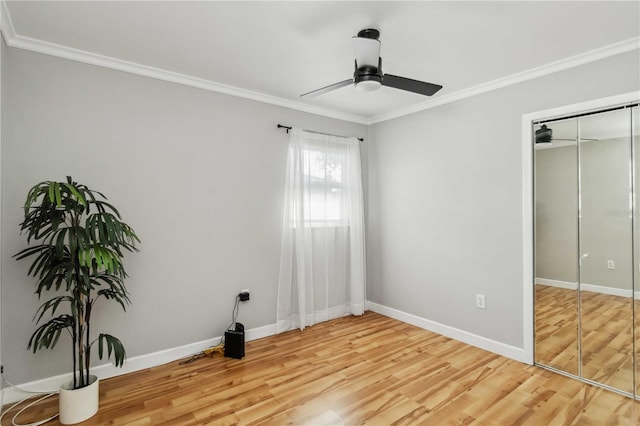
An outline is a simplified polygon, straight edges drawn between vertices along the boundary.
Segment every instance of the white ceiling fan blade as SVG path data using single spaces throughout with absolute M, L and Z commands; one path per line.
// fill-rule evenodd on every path
M 349 79 L 343 81 L 326 86 L 300 95 L 300 97 L 312 97 L 320 95 L 340 88 L 353 84 L 353 79 Z
M 360 68 L 364 66 L 378 67 L 378 61 L 380 54 L 380 41 L 375 39 L 359 37 L 352 37 L 357 67 Z

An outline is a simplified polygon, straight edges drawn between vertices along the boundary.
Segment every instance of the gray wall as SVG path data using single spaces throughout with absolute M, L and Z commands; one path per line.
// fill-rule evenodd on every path
M 106 194 L 142 238 L 141 253 L 125 256 L 133 302 L 126 313 L 105 303 L 97 309 L 94 330 L 109 332 L 123 339 L 130 357 L 220 336 L 230 321 L 235 295 L 243 288 L 251 289 L 252 300 L 240 307 L 239 319 L 248 329 L 275 323 L 287 138 L 286 133 L 275 128 L 277 123 L 341 134 L 366 137 L 366 126 L 345 122 L 34 53 L 10 48 L 5 51 L 6 77 L 3 95 L 6 107 L 5 138 L 2 142 L 2 361 L 11 380 L 19 383 L 71 371 L 70 359 L 64 346 L 34 355 L 25 350 L 34 325 L 31 320 L 39 303 L 34 295 L 34 280 L 26 275 L 29 261 L 15 262 L 10 256 L 26 246 L 26 239 L 18 233 L 26 191 L 39 180 L 62 180 L 68 175 Z
M 630 138 L 619 138 L 583 143 L 580 148 L 581 199 L 580 248 L 582 253 L 588 253 L 590 257 L 583 259 L 580 273 L 581 283 L 627 290 L 633 290 L 632 241 L 633 230 L 629 207 L 629 196 L 631 189 L 630 175 L 631 151 Z M 615 269 L 607 269 L 607 260 L 614 261 Z M 629 117 L 629 131 L 632 125 Z M 629 110 L 619 112 L 629 114 Z
M 372 126 L 369 130 L 368 159 L 369 174 L 368 233 L 368 299 L 374 302 L 517 347 L 523 347 L 522 241 L 521 122 L 523 114 L 640 89 L 638 51 L 607 59 Z M 475 308 L 475 294 L 486 295 L 486 311 Z
M 580 156 L 580 166 L 582 205 L 580 231 L 581 251 L 590 255 L 582 261 L 580 283 L 626 290 L 632 289 L 632 227 L 629 208 L 630 176 L 629 166 L 631 157 L 630 138 L 615 138 L 581 143 Z M 536 206 L 536 277 L 575 283 L 578 281 L 578 162 L 576 145 L 536 150 L 536 179 L 535 184 Z M 607 260 L 614 260 L 615 269 L 608 269 Z M 631 130 L 630 110 L 621 111 L 629 116 L 628 125 Z
M 535 277 L 574 283 L 578 283 L 578 236 L 578 204 L 577 190 L 578 186 L 577 146 L 575 145 L 553 148 L 535 150 L 535 273 Z

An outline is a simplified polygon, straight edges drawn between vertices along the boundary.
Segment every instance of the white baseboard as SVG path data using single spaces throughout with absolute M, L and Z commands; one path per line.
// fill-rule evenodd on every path
M 629 298 L 633 295 L 633 290 L 622 289 L 601 285 L 582 283 L 579 288 L 583 291 L 593 292 L 603 294 L 616 296 Z M 555 280 L 543 278 L 535 278 L 535 283 L 560 288 L 573 290 L 577 289 L 578 283 Z M 640 291 L 635 291 L 635 299 L 640 299 Z
M 205 349 L 218 344 L 221 340 L 221 336 L 202 341 L 143 355 L 128 358 L 122 369 L 110 364 L 97 365 L 91 369 L 92 374 L 96 374 L 101 380 L 145 369 L 164 364 L 199 353 Z M 35 392 L 56 392 L 61 385 L 71 380 L 71 373 L 69 373 L 16 385 L 22 389 Z M 264 326 L 245 330 L 245 340 L 249 341 L 274 335 L 276 331 L 275 323 Z M 12 386 L 2 389 L 1 398 L 2 404 L 10 404 L 21 400 L 30 395 Z
M 274 335 L 276 334 L 276 327 L 275 323 L 255 328 L 249 329 L 245 331 L 245 341 L 250 341 Z
M 549 286 L 554 287 L 573 290 L 577 289 L 577 282 L 570 282 L 535 277 L 535 283 Z
M 631 290 L 622 289 L 610 287 L 599 285 L 587 284 L 585 283 L 580 285 L 580 290 L 585 291 L 599 293 L 603 294 L 616 296 L 628 298 L 631 298 L 633 291 Z
M 516 347 L 490 339 L 462 330 L 404 312 L 372 302 L 367 302 L 368 309 L 372 311 L 419 327 L 476 347 L 510 358 L 522 362 L 527 363 L 524 349 Z

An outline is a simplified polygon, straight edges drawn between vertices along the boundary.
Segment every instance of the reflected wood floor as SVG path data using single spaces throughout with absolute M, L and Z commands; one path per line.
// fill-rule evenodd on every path
M 216 356 L 181 365 L 177 362 L 105 380 L 101 384 L 101 405 L 98 415 L 80 425 L 245 425 L 260 424 L 283 425 L 396 425 L 417 424 L 440 425 L 590 425 L 637 424 L 640 406 L 632 400 L 533 366 L 526 365 L 374 313 L 367 313 L 361 317 L 347 317 L 312 326 L 303 332 L 293 331 L 246 343 L 246 358 L 238 360 Z M 40 418 L 56 410 L 54 400 L 31 413 Z M 25 424 L 29 419 L 25 416 L 18 420 Z M 10 425 L 10 418 L 3 420 L 3 425 Z
M 633 389 L 633 334 L 632 330 L 633 314 L 633 300 L 628 298 L 584 291 L 581 296 L 581 324 L 582 376 L 589 379 L 632 393 Z M 536 361 L 576 375 L 578 374 L 578 352 L 577 291 L 536 284 Z
M 582 375 L 587 378 L 628 392 L 633 393 L 633 299 L 629 297 L 614 296 L 591 292 L 582 292 L 581 299 L 581 312 L 582 322 L 581 326 L 582 352 Z
M 578 341 L 577 337 L 578 329 L 578 302 L 576 290 L 572 290 L 536 284 L 535 289 L 535 361 L 575 375 L 578 375 Z

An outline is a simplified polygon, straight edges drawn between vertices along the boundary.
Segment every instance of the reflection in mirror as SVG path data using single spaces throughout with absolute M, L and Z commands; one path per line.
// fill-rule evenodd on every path
M 535 348 L 535 362 L 556 368 L 578 376 L 578 294 L 577 290 L 578 274 L 577 254 L 578 250 L 578 207 L 577 118 L 545 124 L 551 130 L 553 137 L 552 144 L 536 143 L 534 152 L 535 170 Z M 536 126 L 533 130 L 538 130 L 542 126 Z
M 579 238 L 580 328 L 581 376 L 629 393 L 633 393 L 633 298 L 632 225 L 630 196 L 631 192 L 631 170 L 630 109 L 624 109 L 579 117 Z

